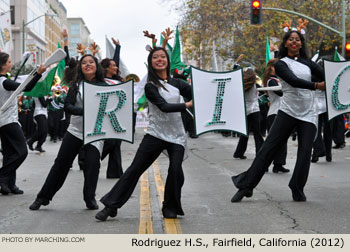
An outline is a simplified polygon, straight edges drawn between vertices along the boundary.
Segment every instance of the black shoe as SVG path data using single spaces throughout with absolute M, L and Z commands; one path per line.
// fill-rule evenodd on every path
M 107 221 L 105 220 L 109 217 L 116 217 L 117 215 L 117 210 L 119 209 L 115 208 L 105 207 L 104 209 L 98 212 L 95 216 L 95 218 L 101 221 Z
M 41 152 L 39 153 L 43 153 L 46 151 L 41 148 L 43 147 L 36 147 L 35 150 Z
M 305 195 L 304 192 L 296 189 L 294 189 L 290 186 L 288 187 L 291 189 L 292 193 L 293 200 L 299 202 L 305 202 L 307 200 Z
M 14 186 L 9 188 L 10 189 L 12 194 L 14 194 L 19 195 L 24 193 L 24 191 L 20 189 L 15 185 Z
M 332 156 L 326 156 L 326 161 L 328 162 L 332 162 Z
M 248 198 L 252 196 L 253 195 L 253 191 L 250 189 L 247 188 L 243 189 L 239 189 L 233 197 L 232 196 L 231 202 L 239 202 L 244 198 L 242 197 L 246 197 Z
M 86 202 L 86 207 L 90 210 L 97 210 L 99 207 L 95 199 L 92 200 L 88 202 Z
M 27 143 L 28 147 L 31 151 L 34 151 L 33 145 L 29 140 Z
M 234 158 L 241 159 L 246 159 L 247 157 L 243 155 L 242 156 L 234 155 L 233 156 Z
M 11 191 L 7 184 L 3 183 L 0 183 L 0 188 L 1 186 L 0 193 L 4 195 L 9 195 L 7 194 L 11 193 Z
M 345 146 L 345 142 L 341 144 L 335 144 L 337 145 L 333 146 L 334 149 L 338 149 L 346 147 Z
M 285 168 L 282 166 L 276 166 L 276 164 L 273 168 L 273 173 L 279 173 L 277 172 L 286 173 L 290 172 L 290 170 Z
M 42 206 L 41 205 L 47 206 L 49 204 L 49 200 L 41 198 L 36 198 L 36 199 L 29 207 L 30 210 L 40 210 L 38 209 Z
M 177 218 L 177 211 L 172 209 L 166 208 L 162 208 L 163 217 L 165 218 L 169 218 L 173 219 Z
M 311 162 L 314 163 L 318 162 L 319 161 L 319 157 L 318 156 L 314 156 L 313 158 L 312 156 Z

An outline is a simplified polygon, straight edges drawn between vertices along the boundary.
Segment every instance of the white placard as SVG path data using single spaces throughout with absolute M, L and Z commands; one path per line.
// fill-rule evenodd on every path
M 84 82 L 84 96 L 83 94 L 84 102 L 84 144 L 90 143 L 95 141 L 107 139 L 119 139 L 133 143 L 133 81 L 131 80 L 127 82 L 114 85 L 109 85 L 105 84 L 104 86 Z
M 241 69 L 229 72 L 208 72 L 192 67 L 191 68 L 193 98 L 195 117 L 195 131 L 197 135 L 207 132 L 219 130 L 225 130 L 234 131 L 242 134 L 247 135 L 247 128 L 243 82 L 243 74 Z
M 325 60 L 324 61 L 325 79 L 326 91 L 326 95 L 328 115 L 328 119 L 330 120 L 338 115 L 350 112 L 350 61 L 336 62 Z

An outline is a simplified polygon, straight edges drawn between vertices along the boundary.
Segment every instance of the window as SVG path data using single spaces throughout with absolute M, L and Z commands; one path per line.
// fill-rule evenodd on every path
M 71 35 L 79 35 L 80 33 L 80 25 L 78 24 L 71 24 Z

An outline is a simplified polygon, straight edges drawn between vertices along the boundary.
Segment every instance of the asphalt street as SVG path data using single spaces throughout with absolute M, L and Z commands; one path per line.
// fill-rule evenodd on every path
M 55 143 L 47 141 L 42 147 L 47 151 L 41 154 L 31 151 L 17 173 L 17 185 L 24 190 L 24 195 L 0 195 L 0 234 L 127 234 L 150 233 L 161 234 L 172 233 L 197 234 L 350 234 L 350 138 L 346 139 L 346 147 L 342 149 L 333 149 L 333 161 L 329 163 L 322 157 L 318 163 L 312 163 L 309 178 L 305 190 L 308 202 L 293 202 L 288 183 L 292 173 L 276 174 L 271 172 L 272 166 L 255 190 L 252 198 L 246 199 L 239 203 L 231 203 L 230 200 L 236 190 L 231 181 L 231 176 L 246 170 L 252 162 L 255 155 L 254 140 L 250 137 L 246 154 L 248 158 L 244 160 L 233 159 L 232 155 L 238 141 L 237 137 L 225 137 L 217 133 L 208 133 L 196 139 L 188 138 L 189 156 L 183 163 L 185 182 L 182 193 L 182 204 L 186 215 L 175 220 L 163 219 L 161 213 L 161 206 L 168 165 L 168 158 L 163 153 L 142 178 L 129 201 L 120 209 L 116 218 L 109 219 L 105 222 L 99 222 L 94 217 L 97 211 L 87 210 L 82 197 L 83 175 L 75 161 L 66 181 L 51 203 L 37 211 L 30 211 L 28 207 L 34 200 L 44 181 L 57 154 L 60 142 Z M 125 170 L 131 162 L 144 133 L 143 129 L 137 129 L 134 144 L 122 142 L 123 169 Z M 101 165 L 96 198 L 100 198 L 116 183 L 118 179 L 106 179 L 107 159 Z M 288 143 L 288 152 L 286 168 L 293 170 L 296 158 L 297 142 L 290 139 Z M 100 210 L 104 206 L 99 202 Z

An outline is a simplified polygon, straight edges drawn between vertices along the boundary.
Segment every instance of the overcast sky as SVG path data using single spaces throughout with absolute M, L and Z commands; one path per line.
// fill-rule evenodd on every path
M 170 6 L 161 0 L 73 0 L 60 0 L 67 10 L 67 17 L 82 17 L 91 33 L 91 38 L 101 47 L 102 57 L 105 57 L 105 36 L 112 37 L 119 39 L 121 46 L 121 58 L 128 68 L 131 73 L 136 73 L 141 79 L 147 71 L 144 63 L 146 62 L 148 53 L 145 49 L 146 44 L 151 44 L 151 40 L 143 36 L 143 30 L 147 30 L 152 33 L 156 34 L 158 41 L 161 32 L 167 27 L 175 29 L 179 19 L 178 15 L 174 11 L 170 11 Z M 174 44 L 173 39 L 170 44 Z

